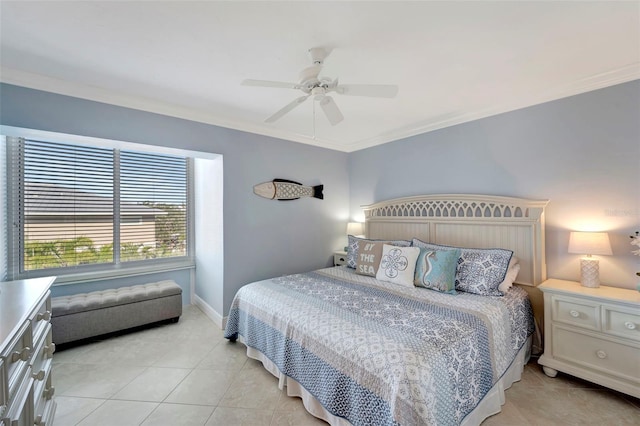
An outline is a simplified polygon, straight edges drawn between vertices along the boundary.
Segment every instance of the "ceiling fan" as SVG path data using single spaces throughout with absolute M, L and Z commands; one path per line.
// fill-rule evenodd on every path
M 335 93 L 343 95 L 388 98 L 394 98 L 397 94 L 399 88 L 395 85 L 383 85 L 351 84 L 343 85 L 338 83 L 338 78 L 333 79 L 323 76 L 319 77 L 324 61 L 330 52 L 320 46 L 308 50 L 313 64 L 301 71 L 299 83 L 293 83 L 247 79 L 240 84 L 247 86 L 296 89 L 301 91 L 305 94 L 297 98 L 266 119 L 265 122 L 271 123 L 276 121 L 311 97 L 318 102 L 330 123 L 335 126 L 345 118 L 329 93 Z

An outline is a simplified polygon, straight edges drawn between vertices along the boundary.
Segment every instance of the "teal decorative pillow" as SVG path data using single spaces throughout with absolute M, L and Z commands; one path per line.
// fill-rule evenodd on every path
M 503 292 L 499 290 L 499 285 L 504 281 L 511 258 L 513 255 L 513 251 L 504 249 L 493 249 L 471 248 L 454 247 L 434 244 L 424 242 L 415 238 L 411 241 L 413 246 L 432 250 L 451 250 L 460 249 L 460 255 L 456 272 L 456 290 L 471 293 L 488 296 L 502 296 Z
M 460 254 L 460 250 L 456 249 L 450 250 L 437 250 L 421 248 L 416 264 L 414 283 L 417 287 L 422 287 L 450 294 L 456 294 L 455 285 L 456 271 Z
M 392 245 L 384 244 L 383 248 L 381 261 L 376 274 L 376 279 L 393 283 L 408 287 L 414 287 L 413 279 L 414 280 L 416 261 L 421 249 L 414 247 L 400 247 Z

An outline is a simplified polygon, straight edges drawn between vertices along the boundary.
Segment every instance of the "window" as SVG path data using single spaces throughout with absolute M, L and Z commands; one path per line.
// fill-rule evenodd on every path
M 36 276 L 87 273 L 99 271 L 128 271 L 136 267 L 157 269 L 158 265 L 190 259 L 190 189 L 192 178 L 192 158 L 175 155 L 66 142 L 6 137 L 9 185 L 8 193 L 10 222 L 14 224 L 9 232 L 9 278 L 23 278 Z

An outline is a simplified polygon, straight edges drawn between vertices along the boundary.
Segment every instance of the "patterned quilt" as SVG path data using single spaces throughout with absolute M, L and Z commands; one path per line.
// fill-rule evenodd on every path
M 263 353 L 286 375 L 296 380 L 332 414 L 346 419 L 354 425 L 457 425 L 474 408 L 510 365 L 516 354 L 534 330 L 532 310 L 525 291 L 514 286 L 504 297 L 481 296 L 467 293 L 452 295 L 421 288 L 408 288 L 355 274 L 351 268 L 337 267 L 262 281 L 246 285 L 238 291 L 230 309 L 225 337 L 234 341 L 240 335 L 245 343 Z

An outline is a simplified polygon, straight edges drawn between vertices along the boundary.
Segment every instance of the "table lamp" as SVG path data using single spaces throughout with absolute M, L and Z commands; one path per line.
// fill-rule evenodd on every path
M 581 285 L 585 287 L 596 288 L 600 286 L 599 273 L 599 261 L 591 256 L 594 255 L 612 255 L 612 250 L 607 232 L 571 232 L 570 235 L 568 252 L 575 254 L 582 254 L 587 256 L 581 258 Z

